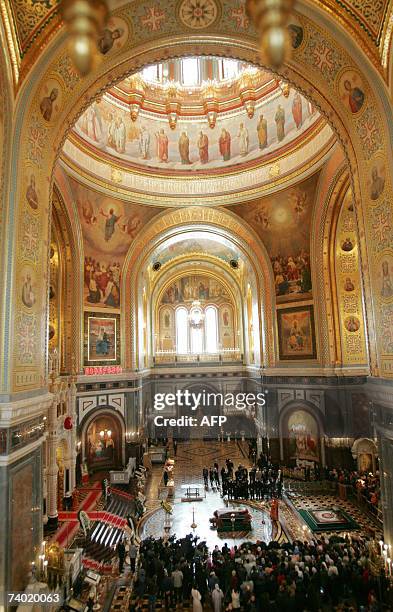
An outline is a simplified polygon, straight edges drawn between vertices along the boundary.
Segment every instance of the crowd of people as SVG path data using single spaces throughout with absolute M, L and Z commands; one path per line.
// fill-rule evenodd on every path
M 223 497 L 230 499 L 260 500 L 267 499 L 274 497 L 281 497 L 283 481 L 283 475 L 281 469 L 277 466 L 272 464 L 265 455 L 261 454 L 256 464 L 249 469 L 240 463 L 236 469 L 231 459 L 226 459 L 225 463 L 220 470 L 219 465 L 216 461 L 213 466 L 203 468 L 203 478 L 206 489 L 209 489 L 209 483 L 212 490 L 219 491 Z
M 374 473 L 370 472 L 366 472 L 362 473 L 355 470 L 351 470 L 334 468 L 326 470 L 326 477 L 328 480 L 351 486 L 356 490 L 359 501 L 364 500 L 370 504 L 369 509 L 378 508 L 380 497 L 380 483 L 379 472 Z
M 136 597 L 130 610 L 142 610 L 144 598 L 148 598 L 150 609 L 154 611 L 157 599 L 161 599 L 166 610 L 174 609 L 178 603 L 181 610 L 184 602 L 191 603 L 191 609 L 196 612 L 211 608 L 216 612 L 235 610 L 248 612 L 271 611 L 311 612 L 321 610 L 374 611 L 384 609 L 380 604 L 381 597 L 387 597 L 387 586 L 384 575 L 377 577 L 371 572 L 373 553 L 370 542 L 358 536 L 352 537 L 321 538 L 303 542 L 297 541 L 280 545 L 276 542 L 264 543 L 247 543 L 229 548 L 226 542 L 220 549 L 217 545 L 210 554 L 205 542 L 199 542 L 197 537 L 190 535 L 177 541 L 174 536 L 167 541 L 150 538 L 141 542 L 138 575 L 135 585 Z

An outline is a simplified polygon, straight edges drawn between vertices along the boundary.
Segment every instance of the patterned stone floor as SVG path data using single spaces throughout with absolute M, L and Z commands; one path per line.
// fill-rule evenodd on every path
M 175 495 L 173 501 L 173 515 L 169 518 L 170 524 L 169 535 L 175 535 L 179 538 L 191 533 L 197 535 L 211 547 L 216 545 L 223 546 L 224 542 L 240 544 L 245 541 L 264 541 L 268 542 L 276 536 L 269 514 L 256 504 L 248 508 L 253 518 L 252 525 L 253 529 L 250 533 L 217 534 L 216 530 L 210 528 L 209 520 L 215 510 L 226 507 L 218 491 L 210 488 L 204 491 L 202 471 L 204 466 L 209 467 L 217 461 L 221 469 L 225 463 L 225 459 L 230 458 L 236 467 L 240 464 L 250 467 L 250 463 L 243 450 L 241 445 L 233 441 L 229 442 L 206 442 L 195 440 L 187 443 L 179 443 L 175 464 L 174 480 L 175 484 Z M 160 502 L 157 498 L 159 483 L 162 473 L 162 466 L 154 466 L 152 475 L 147 492 L 147 507 L 149 511 L 156 510 L 145 519 L 140 535 L 143 539 L 150 536 L 161 537 L 164 533 L 165 511 L 160 508 Z M 181 486 L 192 483 L 200 486 L 200 492 L 203 497 L 202 501 L 188 502 L 181 501 L 184 490 Z M 228 507 L 239 508 L 245 505 L 232 503 Z M 190 527 L 193 522 L 193 509 L 196 526 L 194 530 Z M 165 493 L 160 497 L 164 498 Z
M 289 499 L 295 510 L 305 509 L 308 510 L 318 510 L 336 506 L 340 508 L 350 515 L 353 520 L 360 526 L 362 532 L 368 535 L 374 533 L 377 540 L 381 539 L 382 533 L 380 526 L 372 516 L 363 512 L 360 508 L 350 501 L 341 499 L 336 496 L 323 494 L 324 495 L 296 494 L 292 493 L 288 499 Z M 342 531 L 329 531 L 325 532 L 319 532 L 318 535 L 324 535 L 328 536 L 337 535 L 343 535 Z M 299 523 L 302 524 L 303 522 L 297 514 Z M 299 535 L 299 525 L 295 531 Z

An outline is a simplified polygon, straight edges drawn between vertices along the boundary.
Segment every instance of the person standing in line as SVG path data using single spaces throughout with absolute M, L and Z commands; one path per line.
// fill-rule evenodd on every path
M 208 484 L 209 472 L 207 467 L 204 467 L 203 470 L 203 476 L 204 484 L 205 488 L 208 488 Z
M 212 599 L 214 612 L 221 612 L 222 608 L 222 604 L 224 597 L 223 591 L 220 588 L 219 584 L 215 584 L 215 587 L 212 593 Z
M 119 573 L 121 574 L 123 571 L 126 553 L 124 542 L 123 540 L 120 540 L 117 547 L 117 551 L 119 560 Z

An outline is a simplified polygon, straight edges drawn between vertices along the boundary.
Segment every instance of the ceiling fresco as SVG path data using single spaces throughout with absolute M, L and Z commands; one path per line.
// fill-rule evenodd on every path
M 132 242 L 147 222 L 161 210 L 157 208 L 126 204 L 121 201 L 106 197 L 92 190 L 87 189 L 74 180 L 70 178 L 69 182 L 79 215 L 83 238 L 84 254 L 84 300 L 85 306 L 120 308 L 120 292 L 121 270 L 127 252 Z
M 203 231 L 191 231 L 193 232 L 183 233 L 168 239 L 161 245 L 155 249 L 150 258 L 150 264 L 159 261 L 163 265 L 169 262 L 178 256 L 199 254 L 204 255 L 211 255 L 216 257 L 227 263 L 233 259 L 237 260 L 240 256 L 240 251 L 227 239 L 216 234 Z
M 188 174 L 196 172 L 206 173 L 213 170 L 223 173 L 254 166 L 269 159 L 283 155 L 290 150 L 301 145 L 305 137 L 324 122 L 314 107 L 296 91 L 285 90 L 286 96 L 278 86 L 255 105 L 254 115 L 250 118 L 244 106 L 218 115 L 215 126 L 210 129 L 206 117 L 194 116 L 178 117 L 175 129 L 170 129 L 167 116 L 152 112 L 140 111 L 136 120 L 132 121 L 128 107 L 120 104 L 113 97 L 105 95 L 100 103 L 96 102 L 86 110 L 75 126 L 73 142 L 78 145 L 78 141 L 85 145 L 84 151 L 124 166 L 149 171 L 156 171 L 161 174 Z
M 234 212 L 242 217 L 258 234 L 262 240 L 270 256 L 275 282 L 277 301 L 282 302 L 311 297 L 312 289 L 310 259 L 310 231 L 312 214 L 319 177 L 319 172 L 295 186 L 254 202 L 228 207 Z

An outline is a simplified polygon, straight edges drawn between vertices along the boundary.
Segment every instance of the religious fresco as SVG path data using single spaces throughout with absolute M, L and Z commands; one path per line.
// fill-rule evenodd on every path
M 203 171 L 218 168 L 223 169 L 247 163 L 256 162 L 266 156 L 292 144 L 308 130 L 321 116 L 297 91 L 290 91 L 287 98 L 279 91 L 269 99 L 256 106 L 254 117 L 250 119 L 244 108 L 224 117 L 218 116 L 216 125 L 212 130 L 205 119 L 196 118 L 178 119 L 175 130 L 170 129 L 167 117 L 156 114 L 140 112 L 135 122 L 131 120 L 129 112 L 118 107 L 107 96 L 99 103 L 95 102 L 87 109 L 77 122 L 74 131 L 90 147 L 97 150 L 100 156 L 104 153 L 120 161 L 166 172 L 172 170 L 184 172 Z
M 83 186 L 70 178 L 70 183 L 79 213 L 83 236 L 85 257 L 84 264 L 84 304 L 91 307 L 120 308 L 120 300 L 121 269 L 127 252 L 132 242 L 145 224 L 160 211 L 155 207 L 151 207 L 134 205 L 107 197 Z
M 254 202 L 228 207 L 234 212 L 242 217 L 258 234 L 262 240 L 270 256 L 274 277 L 276 296 L 277 302 L 284 302 L 311 297 L 312 288 L 310 260 L 310 242 L 311 220 L 319 174 L 318 173 L 295 186 Z
M 224 286 L 219 282 L 213 278 L 203 275 L 187 275 L 174 282 L 167 287 L 163 293 L 161 299 L 162 304 L 182 305 L 181 304 L 191 303 L 196 300 L 201 302 L 210 301 L 216 304 L 228 301 L 229 295 Z
M 277 310 L 279 345 L 279 356 L 281 360 L 316 359 L 316 354 L 315 331 L 314 325 L 313 306 L 302 307 Z
M 289 415 L 287 422 L 287 430 L 283 432 L 284 438 L 288 440 L 289 446 L 289 453 L 291 461 L 319 461 L 319 430 L 317 421 L 310 413 L 304 410 L 296 410 Z
M 100 314 L 85 312 L 84 323 L 84 365 L 108 365 L 106 364 L 116 365 L 120 363 L 120 350 L 119 327 L 120 319 L 119 315 L 105 314 Z
M 199 253 L 208 255 L 212 255 L 226 262 L 238 259 L 239 253 L 228 240 L 214 236 L 210 238 L 206 238 L 206 232 L 193 232 L 186 238 L 182 238 L 176 237 L 167 241 L 152 253 L 151 258 L 152 264 L 158 260 L 162 265 L 176 257 L 190 254 Z

